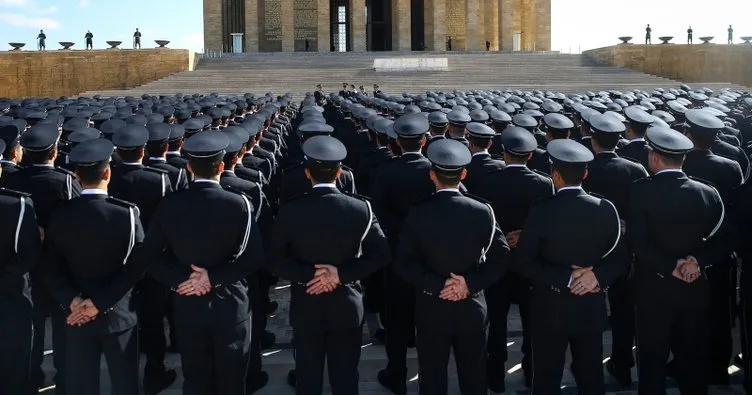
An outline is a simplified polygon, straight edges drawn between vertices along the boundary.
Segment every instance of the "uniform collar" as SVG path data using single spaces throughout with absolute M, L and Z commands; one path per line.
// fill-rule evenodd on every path
M 645 139 L 641 137 L 638 137 L 629 141 L 631 142 L 629 143 L 634 142 L 645 142 Z
M 525 164 L 513 163 L 511 163 L 506 165 L 506 168 L 527 168 L 527 165 Z
M 84 195 L 103 195 L 108 196 L 108 192 L 104 190 L 100 189 L 84 189 L 81 193 L 82 197 Z
M 160 157 L 149 157 L 148 159 L 149 161 L 158 162 L 166 162 L 166 158 Z
M 658 176 L 663 174 L 663 175 L 676 177 L 677 176 L 683 176 L 686 174 L 680 169 L 666 169 L 658 172 L 654 174 L 654 177 Z
M 472 157 L 484 157 L 489 156 L 490 158 L 490 153 L 486 150 L 478 152 L 472 154 Z
M 318 183 L 320 184 L 313 185 L 313 189 L 322 188 L 332 188 L 337 189 L 337 187 L 335 183 Z
M 443 189 L 436 191 L 437 195 L 439 193 L 447 192 L 448 193 L 460 194 L 460 190 L 457 188 L 447 188 Z
M 563 187 L 557 190 L 556 193 L 558 195 L 564 193 L 562 194 L 577 193 L 584 192 L 583 188 L 580 186 L 566 186 L 568 187 Z
M 40 168 L 46 168 L 53 169 L 54 167 L 54 165 L 52 164 L 35 164 L 31 166 L 33 167 Z

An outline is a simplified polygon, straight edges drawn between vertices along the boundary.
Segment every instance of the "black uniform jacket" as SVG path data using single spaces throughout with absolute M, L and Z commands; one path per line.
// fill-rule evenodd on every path
M 28 274 L 31 268 L 38 264 L 41 251 L 41 245 L 35 211 L 30 195 L 20 192 L 0 188 L 0 218 L 4 218 L 4 223 L 0 230 L 0 299 L 8 301 L 18 300 L 24 298 L 31 303 L 30 285 Z
M 487 322 L 486 301 L 482 291 L 501 277 L 504 271 L 509 248 L 490 205 L 466 196 L 455 190 L 439 191 L 415 205 L 410 211 L 400 235 L 394 266 L 396 272 L 416 288 L 416 324 L 420 327 L 429 327 L 433 330 L 443 330 L 451 333 L 482 331 Z M 438 297 L 451 274 L 464 276 L 471 296 L 466 299 L 457 302 L 443 300 Z M 448 232 L 452 234 L 451 238 L 443 240 Z
M 361 288 L 358 282 L 387 264 L 391 259 L 389 246 L 370 205 L 367 200 L 344 194 L 336 188 L 324 186 L 314 188 L 307 195 L 291 201 L 281 208 L 274 227 L 270 257 L 273 270 L 281 277 L 288 279 L 292 283 L 290 317 L 292 328 L 312 331 L 354 328 L 362 325 L 363 309 Z M 329 264 L 337 267 L 341 284 L 332 292 L 319 295 L 307 295 L 305 284 L 314 278 L 315 264 Z

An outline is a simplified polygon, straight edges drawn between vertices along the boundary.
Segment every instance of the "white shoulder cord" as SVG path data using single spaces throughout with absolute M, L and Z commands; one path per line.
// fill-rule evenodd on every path
M 129 242 L 127 250 L 125 257 L 123 261 L 123 265 L 125 265 L 130 255 L 135 244 L 136 228 L 135 215 L 135 211 L 133 207 L 128 208 L 129 213 L 130 229 L 130 233 Z
M 239 251 L 235 254 L 233 259 L 236 259 L 242 255 L 245 251 L 247 247 L 248 241 L 250 236 L 251 226 L 253 221 L 252 212 L 253 211 L 252 206 L 250 202 L 246 196 L 241 194 L 241 198 L 243 199 L 245 204 L 248 211 L 248 215 L 245 234 L 242 242 L 240 246 Z
M 715 192 L 718 196 L 721 204 L 721 215 L 719 221 L 709 235 L 703 239 L 703 242 L 707 241 L 715 235 L 722 225 L 723 222 L 725 218 L 725 206 L 721 197 L 719 193 L 714 187 L 710 186 Z
M 491 225 L 491 235 L 488 244 L 486 248 L 481 250 L 480 263 L 486 263 L 486 255 L 492 246 L 494 239 L 496 231 L 496 220 L 495 213 L 492 207 L 488 204 L 486 204 L 490 211 L 492 220 Z
M 608 202 L 611 207 L 613 208 L 616 215 L 617 232 L 617 236 L 615 241 L 611 248 L 600 258 L 602 259 L 606 258 L 617 246 L 621 237 L 621 221 L 618 212 L 613 204 L 613 203 L 606 199 L 602 199 L 603 201 Z
M 25 207 L 25 197 L 21 196 L 23 197 L 20 197 L 20 209 L 15 236 L 15 245 L 14 249 L 16 254 L 18 253 L 18 246 L 22 224 L 25 213 L 26 208 Z
M 363 255 L 362 252 L 362 245 L 367 235 L 371 228 L 373 221 L 373 216 L 374 218 L 373 211 L 371 205 L 369 201 L 365 200 L 366 205 L 368 210 L 368 220 L 365 231 L 362 236 L 358 247 L 358 251 L 355 258 L 359 258 Z

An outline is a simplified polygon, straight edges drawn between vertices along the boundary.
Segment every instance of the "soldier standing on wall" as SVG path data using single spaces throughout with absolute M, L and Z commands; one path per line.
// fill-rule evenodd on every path
M 46 36 L 43 30 L 40 30 L 40 32 L 37 38 L 38 40 L 38 50 L 40 51 L 44 51 L 46 48 L 45 42 L 46 40 Z
M 93 34 L 89 31 L 88 30 L 85 36 L 86 45 L 86 49 L 93 49 Z
M 651 34 L 652 30 L 650 26 L 650 24 L 648 24 L 646 28 L 646 36 L 645 41 L 646 39 L 646 45 L 652 44 L 651 38 Z
M 136 49 L 137 46 L 139 50 L 140 48 L 141 50 L 141 38 L 142 36 L 141 31 L 140 33 L 137 27 L 136 30 L 133 35 L 133 41 L 134 39 L 133 45 L 133 49 Z

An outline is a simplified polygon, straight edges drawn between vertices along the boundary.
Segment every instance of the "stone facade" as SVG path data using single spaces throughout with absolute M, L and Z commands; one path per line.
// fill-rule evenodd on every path
M 191 70 L 195 61 L 193 54 L 186 50 L 164 49 L 134 50 L 48 51 L 45 52 L 19 51 L 0 52 L 0 97 L 18 98 L 71 96 L 87 91 L 133 88 L 178 72 Z
M 443 51 L 447 49 L 447 40 L 452 37 L 452 51 L 484 51 L 489 40 L 491 50 L 549 51 L 551 47 L 551 0 L 370 0 L 370 3 L 381 2 L 391 10 L 390 27 L 386 32 L 391 33 L 391 49 L 395 51 L 413 51 L 417 41 L 414 29 L 422 29 L 420 38 L 428 51 Z M 305 51 L 305 41 L 309 40 L 309 51 L 328 52 L 338 31 L 336 21 L 331 21 L 337 10 L 331 8 L 345 6 L 347 10 L 347 50 L 360 52 L 369 50 L 368 30 L 366 24 L 366 0 L 231 0 L 245 1 L 244 14 L 244 52 Z M 222 7 L 228 0 L 203 0 L 205 52 L 231 51 L 226 46 L 230 39 L 222 37 L 226 14 Z M 423 26 L 414 25 L 415 1 L 423 1 Z

